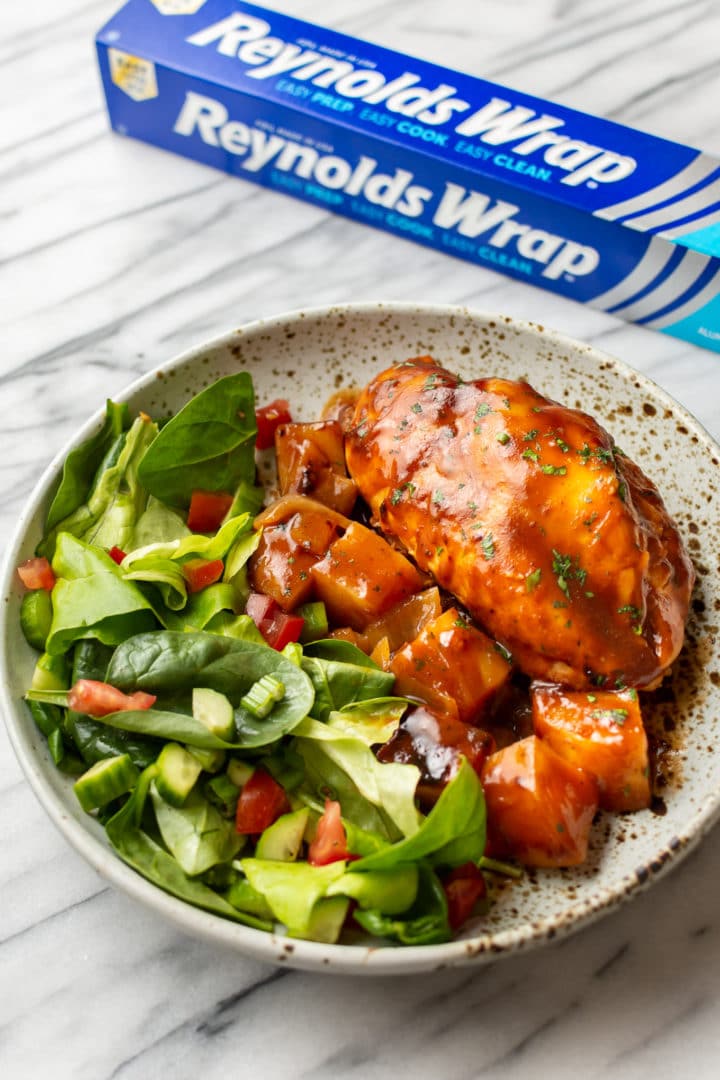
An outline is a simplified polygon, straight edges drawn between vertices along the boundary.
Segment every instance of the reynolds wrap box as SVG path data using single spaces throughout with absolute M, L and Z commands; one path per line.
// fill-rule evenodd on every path
M 231 0 L 130 0 L 98 35 L 96 45 L 113 129 L 476 263 L 720 352 L 720 162 L 698 151 L 252 5 Z

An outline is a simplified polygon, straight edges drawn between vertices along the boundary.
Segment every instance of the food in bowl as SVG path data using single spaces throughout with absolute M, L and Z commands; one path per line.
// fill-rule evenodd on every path
M 363 932 L 406 945 L 445 942 L 485 900 L 485 873 L 517 874 L 516 865 L 567 866 L 582 862 L 597 805 L 623 811 L 649 805 L 648 752 L 636 690 L 661 678 L 681 643 L 693 569 L 654 489 L 587 417 L 549 402 L 522 384 L 464 384 L 426 359 L 382 375 L 336 417 L 295 423 L 283 401 L 256 410 L 248 374 L 230 375 L 205 389 L 163 427 L 110 403 L 104 429 L 68 458 L 36 558 L 20 570 L 30 588 L 22 607 L 27 639 L 41 651 L 28 700 L 59 767 L 81 774 L 75 784 L 82 806 L 99 816 L 118 855 L 151 881 L 189 903 L 262 930 L 283 926 L 290 936 L 332 942 Z M 597 494 L 579 547 L 570 497 L 544 498 L 531 558 L 519 530 L 503 528 L 551 480 L 565 480 L 580 502 Z M 468 501 L 506 514 L 470 531 L 453 519 L 449 485 L 480 491 Z M 276 445 L 281 497 L 259 512 L 267 494 L 255 484 L 255 445 L 265 452 Z M 597 634 L 590 665 L 564 645 L 577 602 L 578 617 Z M 491 447 L 506 454 L 496 489 L 510 498 L 497 504 L 476 463 Z M 636 546 L 617 547 L 618 563 L 603 544 L 603 520 L 625 537 L 635 528 Z M 369 412 L 379 386 L 396 378 L 387 415 Z M 545 621 L 534 650 L 523 635 L 538 611 Z M 404 415 L 392 415 L 406 376 L 411 385 Z M 545 518 L 566 526 L 564 547 L 555 538 Z M 502 581 L 515 561 L 522 588 Z M 494 614 L 506 593 L 514 598 L 495 624 Z M 479 566 L 488 572 L 467 592 Z M 594 590 L 603 616 L 591 615 Z M 537 675 L 560 684 L 527 684 Z

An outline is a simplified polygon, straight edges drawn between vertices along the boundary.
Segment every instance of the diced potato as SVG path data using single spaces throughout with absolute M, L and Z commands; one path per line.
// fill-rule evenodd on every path
M 290 423 L 279 426 L 275 435 L 275 442 L 280 489 L 283 494 L 297 493 L 309 496 L 344 514 L 349 514 L 357 498 L 357 489 L 355 483 L 347 477 L 344 455 L 343 433 L 338 421 L 329 420 L 313 423 Z
M 431 806 L 441 794 L 444 786 L 455 776 L 463 756 L 480 776 L 485 761 L 495 748 L 493 737 L 482 729 L 462 722 L 454 716 L 434 712 L 421 705 L 410 709 L 393 735 L 377 752 L 378 761 L 387 762 L 410 763 L 419 766 L 421 775 L 416 791 L 417 796 L 424 807 Z
M 426 624 L 440 616 L 442 611 L 439 591 L 436 586 L 413 595 L 402 601 L 377 620 L 368 625 L 363 635 L 363 647 L 366 652 L 370 653 L 382 639 L 387 638 L 390 651 L 395 651 L 404 644 L 415 639 Z
M 557 687 L 536 686 L 532 688 L 533 722 L 535 733 L 564 759 L 594 775 L 598 781 L 601 807 L 615 812 L 641 809 L 649 806 L 651 796 L 649 774 L 648 745 L 637 695 L 634 691 L 608 692 L 598 690 L 591 693 L 567 691 Z
M 457 609 L 451 608 L 439 617 L 426 624 L 415 639 L 397 651 L 390 664 L 390 670 L 396 674 L 395 694 L 418 697 L 438 711 L 455 712 L 463 722 L 472 722 L 476 720 L 489 700 L 510 676 L 510 666 L 497 650 L 494 642 L 483 633 L 460 617 Z
M 340 532 L 340 527 L 319 504 L 313 504 L 318 508 L 292 514 L 288 520 L 264 527 L 258 548 L 248 563 L 249 578 L 252 588 L 273 598 L 287 612 L 310 599 L 313 589 L 312 568 L 327 551 Z
M 325 557 L 314 565 L 311 571 L 317 596 L 325 603 L 331 622 L 361 630 L 404 598 L 422 589 L 425 579 L 406 558 L 372 530 L 353 521 L 343 536 L 331 545 Z
M 493 856 L 513 858 L 528 866 L 559 867 L 579 865 L 586 859 L 590 829 L 598 803 L 598 788 L 594 777 L 561 758 L 542 740 L 533 735 L 499 750 L 487 759 L 482 775 L 487 808 L 489 851 Z

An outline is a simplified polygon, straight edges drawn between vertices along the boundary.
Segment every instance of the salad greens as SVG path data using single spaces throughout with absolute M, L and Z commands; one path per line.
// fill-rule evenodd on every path
M 23 630 L 40 655 L 26 700 L 58 767 L 73 775 L 86 806 L 95 806 L 116 854 L 148 880 L 186 903 L 263 931 L 282 928 L 291 936 L 333 942 L 340 936 L 353 904 L 355 929 L 405 946 L 445 941 L 452 937 L 441 874 L 466 863 L 481 864 L 485 846 L 485 812 L 482 785 L 465 760 L 427 815 L 417 808 L 419 769 L 415 764 L 379 761 L 374 751 L 393 736 L 410 702 L 393 694 L 394 678 L 349 641 L 327 639 L 273 649 L 245 607 L 248 595 L 247 565 L 262 535 L 252 525 L 263 496 L 255 484 L 255 405 L 251 378 L 243 371 L 208 386 L 164 425 L 142 414 L 131 423 L 126 406 L 108 402 L 104 423 L 96 433 L 67 457 L 37 554 L 50 560 L 55 581 L 46 603 L 25 604 Z M 188 506 L 195 491 L 226 494 L 229 508 L 215 529 L 199 534 L 188 527 Z M 312 855 L 332 810 L 345 848 L 327 861 Z M 242 815 L 261 797 L 278 803 L 271 823 L 254 829 Z M 199 564 L 217 572 L 199 587 L 189 571 Z

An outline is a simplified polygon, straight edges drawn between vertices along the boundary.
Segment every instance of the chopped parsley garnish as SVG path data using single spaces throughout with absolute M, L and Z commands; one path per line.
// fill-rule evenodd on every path
M 598 446 L 594 452 L 596 459 L 602 463 L 606 464 L 613 461 L 613 455 L 612 451 Z
M 437 379 L 437 373 L 433 373 L 428 375 L 425 381 L 424 389 L 432 389 L 436 385 Z
M 538 433 L 538 429 L 536 428 L 527 432 L 523 437 L 523 441 L 531 441 L 537 437 Z
M 562 476 L 566 475 L 567 471 L 566 466 L 555 466 L 548 464 L 542 465 L 542 472 L 547 475 Z
M 419 402 L 415 402 L 411 407 L 411 411 L 417 414 L 422 413 L 422 407 Z
M 586 696 L 589 703 L 595 703 L 597 700 L 597 696 L 593 694 L 588 693 Z
M 582 448 L 575 452 L 582 458 L 584 462 L 588 461 L 592 454 L 592 450 L 586 442 Z
M 642 617 L 642 611 L 637 607 L 631 604 L 627 604 L 617 609 L 619 614 L 627 613 L 631 614 L 632 618 L 638 619 Z
M 503 445 L 507 445 L 510 441 L 510 436 L 505 430 L 497 435 L 497 441 Z
M 442 504 L 444 501 L 444 496 L 441 490 L 436 490 L 433 495 L 432 500 L 433 504 L 438 505 Z
M 481 546 L 484 557 L 488 560 L 492 559 L 495 554 L 495 547 L 493 537 L 491 532 L 489 532 L 482 538 Z
M 527 592 L 532 592 L 540 583 L 542 572 L 540 568 L 537 568 L 526 576 L 525 585 Z
M 628 710 L 624 709 L 599 709 L 591 711 L 591 717 L 601 722 L 605 722 L 614 723 L 620 726 L 623 725 L 628 716 Z
M 617 491 L 618 497 L 624 502 L 626 501 L 627 489 L 626 484 L 622 481 L 620 481 Z
M 533 406 L 530 410 L 534 413 L 539 413 L 543 410 L 541 406 Z
M 390 500 L 390 501 L 393 506 L 397 506 L 406 492 L 411 498 L 415 491 L 415 485 L 408 482 L 395 489 L 392 494 Z
M 435 553 L 437 558 L 438 557 L 442 554 L 444 550 L 444 546 L 438 546 Z
M 553 549 L 553 555 L 552 570 L 556 577 L 558 586 L 563 593 L 570 599 L 570 582 L 574 580 L 582 587 L 585 583 L 587 576 L 587 571 L 581 567 L 577 558 L 573 561 L 571 555 L 565 555 Z
M 485 402 L 481 402 L 476 409 L 474 418 L 476 422 L 483 418 L 489 414 L 493 411 L 490 405 Z
M 556 445 L 560 448 L 563 453 L 568 453 L 570 448 L 566 442 L 560 438 L 556 436 L 555 441 Z
M 538 463 L 539 458 L 539 454 L 534 450 L 528 448 L 523 451 L 522 457 L 527 460 L 531 460 Z
M 599 514 L 595 512 L 588 517 L 589 518 L 584 519 L 582 523 L 585 527 L 590 528 L 598 518 Z

